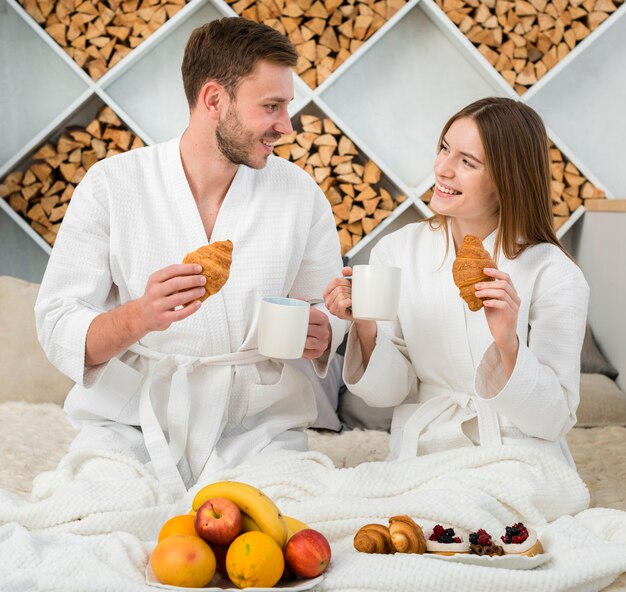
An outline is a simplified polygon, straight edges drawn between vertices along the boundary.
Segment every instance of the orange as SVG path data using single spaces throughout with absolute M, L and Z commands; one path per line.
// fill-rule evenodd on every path
M 280 579 L 284 570 L 284 559 L 282 551 L 274 539 L 265 533 L 257 531 L 251 531 L 238 536 L 229 546 L 226 557 L 226 568 L 230 579 L 238 588 L 255 587 L 273 587 Z
M 213 552 L 207 543 L 197 536 L 181 535 L 171 535 L 157 544 L 152 553 L 150 561 L 153 572 L 161 583 L 169 585 L 185 587 L 204 587 L 210 582 L 216 572 L 216 560 Z
M 158 542 L 172 535 L 177 534 L 183 535 L 198 536 L 194 526 L 195 522 L 195 515 L 187 514 L 185 515 L 178 515 L 171 518 L 164 523 L 158 535 Z

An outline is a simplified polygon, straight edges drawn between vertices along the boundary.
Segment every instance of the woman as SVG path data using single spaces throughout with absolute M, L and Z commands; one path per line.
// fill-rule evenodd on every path
M 434 170 L 437 183 L 429 206 L 436 214 L 426 222 L 411 224 L 381 239 L 372 251 L 369 263 L 401 267 L 403 275 L 399 309 L 395 323 L 352 319 L 350 280 L 334 278 L 324 293 L 326 306 L 334 315 L 353 322 L 349 335 L 343 376 L 349 390 L 373 407 L 395 406 L 390 441 L 390 458 L 404 458 L 462 446 L 513 444 L 535 445 L 574 465 L 564 437 L 575 423 L 579 396 L 579 368 L 588 299 L 588 286 L 582 273 L 560 245 L 552 226 L 548 139 L 541 119 L 528 105 L 506 98 L 486 98 L 471 104 L 454 115 L 442 129 Z M 457 248 L 468 233 L 480 238 L 499 268 L 483 270 L 493 281 L 476 284 L 476 296 L 483 300 L 484 309 L 472 313 L 459 296 L 451 271 Z M 343 276 L 350 275 L 350 268 L 343 268 Z

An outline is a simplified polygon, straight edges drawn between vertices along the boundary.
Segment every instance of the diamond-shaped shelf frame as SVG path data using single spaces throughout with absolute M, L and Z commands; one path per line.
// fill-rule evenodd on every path
M 518 94 L 522 95 L 618 9 L 624 0 L 436 0 L 437 4 L 497 70 Z
M 408 0 L 381 0 L 372 2 L 333 0 L 260 0 L 256 2 L 249 0 L 227 0 L 234 11 L 245 18 L 266 24 L 288 36 L 298 51 L 299 59 L 295 71 L 313 90 L 321 84 L 405 5 Z
M 25 159 L 20 166 L 5 176 L 0 185 L 0 195 L 16 214 L 49 245 L 53 245 L 75 188 L 90 167 L 98 161 L 122 152 L 144 146 L 144 142 L 127 127 L 115 113 L 98 98 L 94 97 L 60 129 L 52 134 Z
M 283 137 L 275 147 L 276 154 L 294 162 L 310 174 L 324 192 L 332 207 L 341 245 L 342 255 L 346 254 L 365 238 L 375 236 L 377 228 L 408 198 L 353 141 L 326 115 L 315 104 L 311 103 L 291 120 L 295 131 L 289 136 Z

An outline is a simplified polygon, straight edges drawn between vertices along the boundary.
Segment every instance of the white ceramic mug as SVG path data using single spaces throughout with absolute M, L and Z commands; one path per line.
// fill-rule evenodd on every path
M 352 314 L 355 319 L 366 320 L 394 320 L 397 314 L 400 294 L 401 278 L 401 268 L 381 265 L 355 265 L 352 269 Z
M 310 309 L 310 303 L 300 300 L 281 297 L 264 297 L 260 304 L 258 331 L 258 349 L 261 354 L 270 358 L 289 359 L 297 359 L 302 357 L 304 350 L 308 329 Z

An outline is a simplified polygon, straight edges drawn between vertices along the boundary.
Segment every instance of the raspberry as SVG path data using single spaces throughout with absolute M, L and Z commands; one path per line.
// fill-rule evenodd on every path
M 462 542 L 460 538 L 461 537 L 454 537 L 453 541 L 456 543 L 460 543 Z
M 439 524 L 434 527 L 432 535 L 430 536 L 430 540 L 436 541 L 445 534 L 445 529 Z

